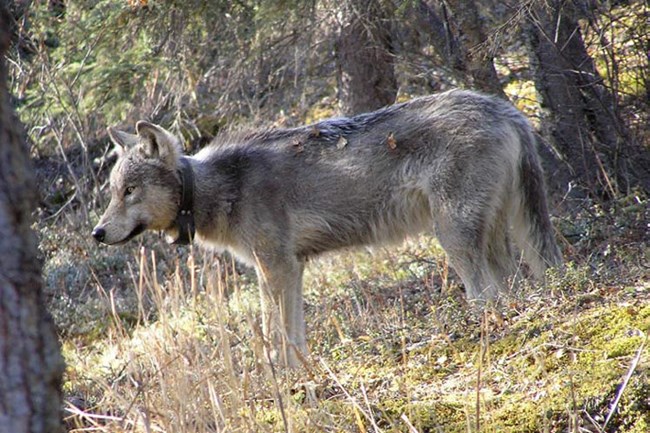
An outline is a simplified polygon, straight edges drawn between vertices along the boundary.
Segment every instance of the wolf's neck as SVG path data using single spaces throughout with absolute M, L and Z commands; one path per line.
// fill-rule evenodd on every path
M 189 158 L 194 174 L 194 215 L 196 231 L 199 237 L 205 240 L 227 246 L 231 243 L 231 232 L 235 207 L 239 196 L 239 192 L 231 180 L 218 171 L 210 161 L 206 161 Z

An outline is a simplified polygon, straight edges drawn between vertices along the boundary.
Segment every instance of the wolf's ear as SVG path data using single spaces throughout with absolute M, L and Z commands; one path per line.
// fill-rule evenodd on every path
M 176 167 L 179 159 L 182 153 L 182 148 L 180 142 L 175 136 L 159 126 L 150 123 L 145 121 L 140 121 L 136 123 L 136 130 L 142 144 L 145 156 L 159 159 L 170 167 Z
M 127 149 L 132 147 L 136 145 L 140 142 L 140 138 L 136 135 L 128 133 L 109 127 L 108 126 L 107 130 L 112 142 L 115 144 L 115 151 L 120 158 Z

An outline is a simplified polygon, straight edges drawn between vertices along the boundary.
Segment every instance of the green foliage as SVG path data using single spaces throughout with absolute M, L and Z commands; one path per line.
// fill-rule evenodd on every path
M 22 96 L 22 103 L 19 107 L 19 112 L 26 123 L 31 124 L 34 117 L 54 120 L 60 116 L 73 115 L 80 128 L 88 122 L 97 120 L 115 122 L 127 113 L 134 98 L 148 76 L 147 72 L 156 67 L 157 59 L 151 55 L 151 49 L 146 32 L 124 32 L 137 17 L 125 2 L 109 1 L 91 2 L 68 2 L 65 13 L 62 17 L 52 14 L 45 2 L 36 4 L 31 11 L 30 20 L 33 24 L 31 38 L 38 50 L 36 54 L 41 67 L 31 70 L 35 77 Z
M 18 99 L 18 112 L 26 125 L 42 125 L 30 135 L 37 149 L 53 153 L 54 136 L 64 148 L 80 144 L 85 148 L 103 135 L 104 126 L 133 121 L 138 118 L 151 118 L 174 128 L 179 132 L 194 128 L 194 122 L 205 113 L 213 113 L 214 118 L 232 117 L 240 113 L 251 114 L 250 98 L 259 99 L 283 80 L 290 71 L 286 66 L 286 54 L 295 57 L 291 44 L 304 35 L 288 24 L 302 22 L 314 7 L 313 3 L 279 1 L 239 2 L 196 0 L 185 2 L 128 2 L 121 0 L 67 1 L 63 12 L 52 12 L 48 2 L 35 2 L 25 19 L 29 24 L 23 37 L 29 40 L 29 55 L 20 59 L 17 51 L 13 62 L 21 68 L 13 70 L 13 90 Z M 221 126 L 211 121 L 201 133 L 214 134 Z

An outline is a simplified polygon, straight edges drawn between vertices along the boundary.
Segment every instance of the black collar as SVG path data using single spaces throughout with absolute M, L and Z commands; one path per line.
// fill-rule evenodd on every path
M 181 156 L 179 172 L 181 181 L 181 201 L 178 213 L 174 225 L 178 230 L 178 238 L 171 243 L 177 245 L 187 245 L 192 243 L 195 233 L 195 224 L 193 212 L 194 192 L 194 177 L 191 165 L 187 158 Z

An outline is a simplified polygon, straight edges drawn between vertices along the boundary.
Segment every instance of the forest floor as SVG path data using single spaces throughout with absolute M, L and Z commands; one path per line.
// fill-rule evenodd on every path
M 462 288 L 435 240 L 425 236 L 411 239 L 402 245 L 328 255 L 309 264 L 305 282 L 308 337 L 311 355 L 300 369 L 288 370 L 269 364 L 260 333 L 258 298 L 254 274 L 224 255 L 168 245 L 151 233 L 125 247 L 99 248 L 88 235 L 66 227 L 85 227 L 64 216 L 41 229 L 47 289 L 51 308 L 60 331 L 67 368 L 65 386 L 67 424 L 73 431 L 142 432 L 641 432 L 650 431 L 650 264 L 645 198 L 633 195 L 606 210 L 586 203 L 563 215 L 559 207 L 553 210 L 567 264 L 564 273 L 549 273 L 546 289 L 526 284 L 505 297 L 500 308 L 478 313 L 466 303 Z

